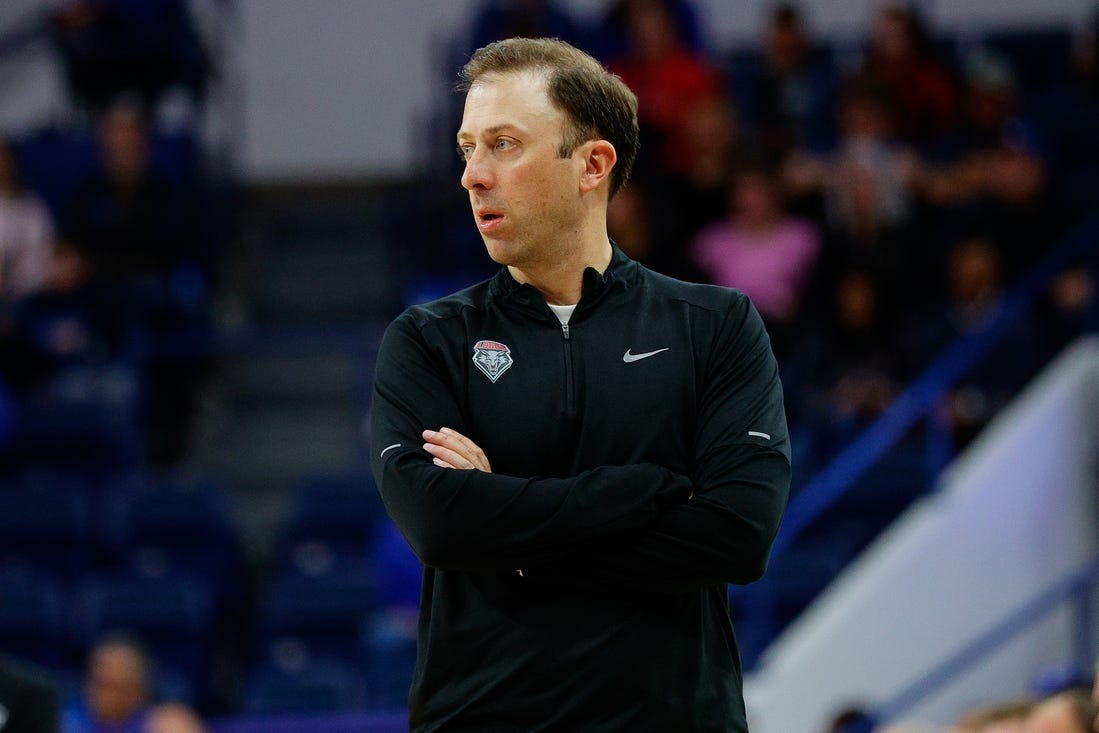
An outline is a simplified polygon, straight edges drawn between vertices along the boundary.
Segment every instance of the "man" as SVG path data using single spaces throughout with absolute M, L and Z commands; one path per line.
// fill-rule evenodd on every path
M 511 39 L 480 48 L 463 71 L 466 102 L 458 142 L 474 217 L 492 259 L 504 266 L 494 278 L 439 301 L 407 310 L 388 328 L 379 353 L 372 416 L 372 467 L 388 510 L 424 564 L 418 656 L 410 698 L 410 726 L 416 732 L 746 731 L 740 664 L 728 615 L 726 583 L 749 583 L 761 576 L 786 501 L 790 472 L 788 440 L 777 368 L 759 316 L 742 294 L 732 290 L 682 283 L 645 270 L 612 245 L 606 233 L 607 199 L 626 182 L 637 146 L 636 98 L 588 55 L 556 40 Z
M 151 693 L 152 675 L 149 658 L 139 642 L 125 634 L 112 633 L 97 641 L 90 651 L 85 678 L 84 700 L 66 712 L 63 728 L 66 733 L 96 733 L 109 731 L 120 733 L 142 733 L 146 727 Z
M 62 728 L 65 733 L 203 733 L 204 729 L 198 717 L 186 706 L 176 703 L 154 704 L 153 699 L 153 663 L 141 644 L 125 633 L 111 633 L 99 640 L 89 654 L 84 698 L 79 705 L 66 711 Z

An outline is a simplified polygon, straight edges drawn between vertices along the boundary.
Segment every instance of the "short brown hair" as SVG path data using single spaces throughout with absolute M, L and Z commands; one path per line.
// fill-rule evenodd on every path
M 559 152 L 560 157 L 568 157 L 584 142 L 595 139 L 604 139 L 611 143 L 617 154 L 617 161 L 611 173 L 610 196 L 614 195 L 628 180 L 638 148 L 637 98 L 619 77 L 609 72 L 590 55 L 558 39 L 512 38 L 491 43 L 477 50 L 460 72 L 457 90 L 466 91 L 486 74 L 541 70 L 547 74 L 547 88 L 549 100 L 566 114 L 567 122 Z

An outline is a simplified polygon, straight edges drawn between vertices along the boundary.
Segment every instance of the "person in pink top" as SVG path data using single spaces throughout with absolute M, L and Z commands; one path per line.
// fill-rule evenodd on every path
M 739 289 L 748 295 L 760 312 L 772 333 L 791 325 L 797 316 L 803 295 L 811 279 L 820 249 L 820 237 L 812 222 L 788 217 L 775 177 L 761 166 L 742 169 L 734 178 L 729 189 L 729 216 L 704 230 L 696 237 L 692 247 L 692 255 L 697 264 L 713 283 Z

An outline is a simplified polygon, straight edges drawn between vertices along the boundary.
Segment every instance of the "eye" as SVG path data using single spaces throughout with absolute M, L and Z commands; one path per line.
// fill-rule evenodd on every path
M 497 150 L 506 150 L 510 149 L 514 147 L 514 142 L 508 139 L 504 138 L 497 139 L 496 146 L 495 146 Z
M 456 151 L 460 159 L 460 160 L 467 163 L 473 152 L 474 146 L 471 144 L 466 143 L 457 145 Z

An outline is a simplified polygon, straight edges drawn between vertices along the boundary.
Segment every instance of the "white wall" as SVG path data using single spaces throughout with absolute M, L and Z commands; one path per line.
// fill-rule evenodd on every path
M 748 681 L 746 695 L 754 733 L 782 733 L 819 730 L 828 717 L 852 701 L 875 705 L 886 701 L 1035 596 L 1088 561 L 1099 548 L 1099 339 L 1091 338 L 1062 355 L 997 419 L 943 477 L 939 492 L 911 509 L 849 568 L 766 653 L 761 671 Z M 1027 693 L 1036 673 L 1049 664 L 1072 661 L 1072 637 L 1065 613 L 1051 617 L 913 711 L 911 717 L 945 725 L 971 704 L 998 701 Z
M 60 64 L 55 61 L 49 44 L 43 40 L 26 47 L 17 54 L 0 60 L 0 135 L 20 135 L 49 120 L 56 120 L 63 110 L 65 96 L 64 81 Z M 53 4 L 48 0 L 0 0 L 0 33 L 10 32 L 14 27 L 24 25 Z

